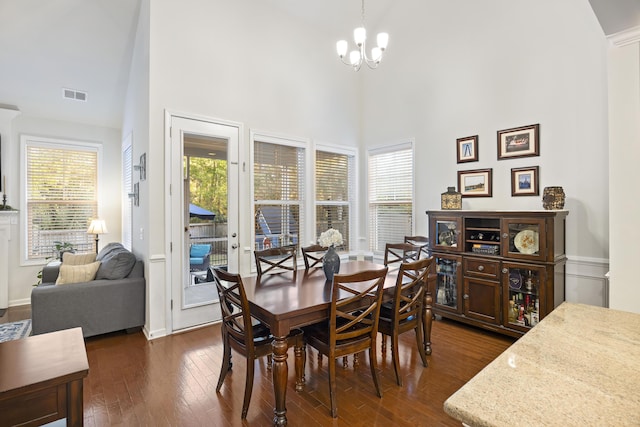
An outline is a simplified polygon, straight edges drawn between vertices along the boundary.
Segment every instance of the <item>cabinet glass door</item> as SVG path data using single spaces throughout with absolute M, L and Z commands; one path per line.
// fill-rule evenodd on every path
M 544 267 L 523 264 L 509 263 L 504 262 L 502 271 L 504 276 L 503 284 L 505 291 L 504 318 L 505 326 L 512 327 L 525 331 L 534 326 L 540 321 L 542 310 L 545 308 L 540 305 L 544 303 L 544 285 L 546 281 L 546 272 Z
M 503 233 L 502 237 L 503 251 L 503 255 L 514 258 L 534 260 L 545 260 L 547 255 L 546 240 L 546 233 L 544 220 L 532 219 L 505 219 L 503 222 Z
M 447 256 L 439 255 L 434 258 L 436 272 L 435 299 L 435 305 L 441 308 L 451 311 L 460 312 L 460 296 L 459 287 L 461 283 L 461 256 Z
M 454 251 L 462 251 L 461 242 L 461 232 L 462 226 L 460 218 L 454 218 L 439 218 L 432 221 L 431 225 L 433 246 L 439 249 Z

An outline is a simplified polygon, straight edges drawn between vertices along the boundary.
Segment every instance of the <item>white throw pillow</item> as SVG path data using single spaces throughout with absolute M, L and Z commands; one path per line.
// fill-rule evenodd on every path
M 96 261 L 97 254 L 93 253 L 76 254 L 69 252 L 65 252 L 62 258 L 63 264 L 70 265 L 83 265 L 92 263 Z
M 79 265 L 69 265 L 61 264 L 58 278 L 55 285 L 59 285 L 75 283 L 80 283 L 94 280 L 98 269 L 100 265 L 100 260 L 89 264 Z

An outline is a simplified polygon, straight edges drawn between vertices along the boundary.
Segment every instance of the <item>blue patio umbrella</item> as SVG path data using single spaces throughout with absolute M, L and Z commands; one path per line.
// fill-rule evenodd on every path
M 190 204 L 189 209 L 190 217 L 196 217 L 205 220 L 213 220 L 215 217 L 215 213 L 212 212 L 205 209 L 194 204 Z

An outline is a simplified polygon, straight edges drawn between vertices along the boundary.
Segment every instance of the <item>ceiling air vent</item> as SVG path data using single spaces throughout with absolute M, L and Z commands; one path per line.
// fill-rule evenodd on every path
M 87 92 L 76 90 L 71 89 L 63 88 L 63 98 L 68 99 L 85 102 L 87 101 L 88 96 Z

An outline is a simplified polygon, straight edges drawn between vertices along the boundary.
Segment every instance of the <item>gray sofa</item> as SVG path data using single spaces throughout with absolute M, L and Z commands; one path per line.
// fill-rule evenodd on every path
M 55 284 L 60 268 L 60 262 L 49 263 L 43 270 L 42 283 L 33 289 L 31 294 L 32 330 L 34 335 L 75 327 L 82 327 L 84 338 L 115 331 L 125 330 L 129 332 L 140 330 L 145 321 L 145 283 L 143 261 L 136 260 L 131 270 L 124 278 L 116 279 L 103 278 L 111 275 L 107 268 L 110 264 L 103 261 L 95 280 L 85 282 L 60 285 Z M 110 244 L 102 250 L 117 248 L 117 244 Z

